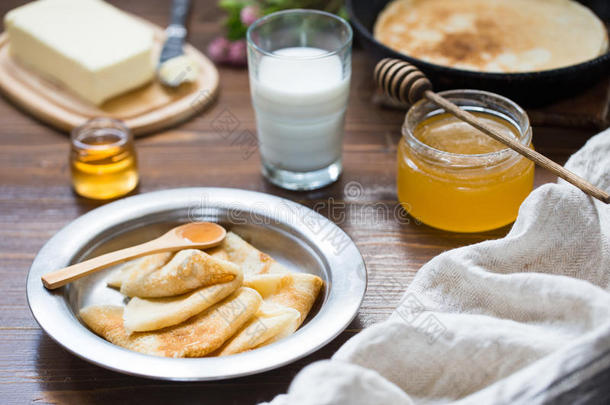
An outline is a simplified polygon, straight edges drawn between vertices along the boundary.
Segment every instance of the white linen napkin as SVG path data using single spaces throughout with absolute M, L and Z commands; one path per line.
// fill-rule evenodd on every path
M 452 250 L 439 255 L 421 268 L 397 308 L 388 320 L 366 329 L 345 343 L 330 360 L 313 363 L 301 371 L 293 381 L 287 394 L 277 396 L 270 404 L 440 404 L 456 402 L 460 404 L 571 403 L 600 403 L 610 397 L 610 213 L 610 206 L 593 199 L 571 185 L 562 181 L 537 188 L 522 204 L 517 220 L 506 237 Z M 610 129 L 592 138 L 567 162 L 566 167 L 606 190 L 610 190 Z

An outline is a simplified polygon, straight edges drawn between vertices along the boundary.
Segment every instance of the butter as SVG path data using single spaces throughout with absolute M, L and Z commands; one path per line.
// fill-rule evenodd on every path
M 4 22 L 9 39 L 11 55 L 20 62 L 41 74 L 62 84 L 83 99 L 98 105 L 115 96 L 143 85 L 153 79 L 155 71 L 153 57 L 153 33 L 152 29 L 114 7 L 100 0 L 38 0 L 12 10 L 5 15 Z
M 158 70 L 158 74 L 159 78 L 162 83 L 172 87 L 176 87 L 186 82 L 192 82 L 196 81 L 199 71 L 198 64 L 190 57 L 185 55 L 181 55 L 170 59 L 162 63 Z

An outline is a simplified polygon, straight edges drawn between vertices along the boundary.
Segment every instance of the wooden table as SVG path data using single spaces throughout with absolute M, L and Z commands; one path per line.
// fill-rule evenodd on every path
M 271 399 L 278 393 L 285 392 L 293 376 L 308 363 L 330 357 L 345 341 L 364 328 L 385 319 L 397 304 L 402 293 L 422 264 L 445 250 L 503 236 L 509 228 L 478 234 L 455 234 L 439 231 L 414 222 L 400 223 L 392 214 L 396 209 L 395 155 L 403 113 L 393 110 L 383 110 L 371 105 L 372 84 L 366 56 L 357 50 L 353 59 L 353 76 L 344 147 L 345 172 L 337 183 L 322 190 L 304 193 L 284 191 L 269 184 L 259 175 L 259 152 L 247 148 L 233 137 L 225 137 L 218 131 L 217 118 L 228 113 L 238 120 L 237 133 L 255 133 L 254 118 L 249 96 L 246 69 L 221 68 L 221 93 L 215 105 L 204 114 L 172 130 L 137 140 L 141 178 L 138 193 L 185 186 L 217 186 L 250 189 L 282 196 L 310 206 L 319 203 L 321 213 L 334 219 L 354 240 L 365 258 L 369 274 L 368 291 L 359 315 L 343 334 L 318 352 L 296 363 L 260 375 L 211 383 L 173 383 L 130 377 L 94 366 L 68 353 L 41 331 L 31 315 L 26 302 L 25 278 L 31 262 L 42 245 L 65 224 L 99 205 L 76 196 L 70 189 L 67 137 L 22 113 L 5 100 L 0 100 L 0 335 L 0 403 L 110 403 L 128 399 L 151 403 L 252 403 Z M 595 131 L 534 128 L 534 144 L 538 150 L 561 164 Z M 190 41 L 201 50 L 219 31 L 219 17 L 214 1 L 196 1 L 190 24 Z M 120 1 L 122 7 L 162 25 L 166 24 L 169 1 Z M 548 172 L 537 170 L 536 185 L 555 180 Z M 22 2 L 4 0 L 0 6 L 0 15 Z

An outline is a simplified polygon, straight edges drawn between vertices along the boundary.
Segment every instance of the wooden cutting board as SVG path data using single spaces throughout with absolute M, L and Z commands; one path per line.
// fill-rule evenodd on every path
M 61 130 L 68 131 L 92 118 L 102 116 L 123 120 L 136 136 L 161 130 L 185 120 L 199 113 L 213 101 L 219 85 L 218 71 L 210 60 L 195 48 L 187 44 L 184 49 L 186 54 L 198 62 L 200 69 L 199 77 L 195 82 L 181 85 L 178 89 L 170 89 L 163 86 L 156 79 L 144 86 L 109 100 L 100 106 L 96 106 L 80 98 L 61 85 L 43 77 L 19 63 L 10 56 L 8 36 L 4 32 L 0 36 L 0 91 L 16 104 L 37 118 Z M 157 60 L 165 37 L 164 30 L 146 21 L 155 30 L 155 60 Z

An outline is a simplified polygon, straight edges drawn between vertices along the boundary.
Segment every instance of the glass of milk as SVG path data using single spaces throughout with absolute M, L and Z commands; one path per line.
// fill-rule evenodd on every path
M 252 100 L 255 112 L 263 175 L 273 183 L 284 188 L 294 190 L 310 190 L 320 188 L 337 180 L 342 170 L 342 143 L 351 72 L 351 54 L 352 30 L 348 23 L 340 17 L 320 11 L 293 9 L 274 13 L 260 19 L 251 25 L 247 33 L 249 78 Z

